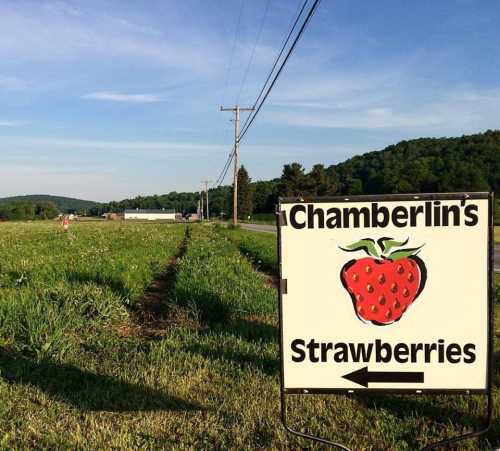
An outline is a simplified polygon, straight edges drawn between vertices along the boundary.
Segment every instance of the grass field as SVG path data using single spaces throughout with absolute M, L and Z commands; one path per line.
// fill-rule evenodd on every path
M 253 262 L 255 267 L 273 275 L 277 276 L 279 272 L 278 263 L 276 237 L 274 234 L 262 233 L 254 233 L 241 229 L 233 229 L 220 227 L 218 231 L 233 242 L 240 250 L 247 257 Z
M 495 242 L 500 244 L 500 226 L 495 226 L 494 231 L 494 240 Z
M 0 449 L 282 449 L 323 448 L 286 434 L 279 422 L 277 299 L 273 283 L 254 268 L 276 272 L 274 236 L 243 231 L 223 231 L 198 225 L 136 224 L 110 222 L 73 224 L 66 235 L 57 224 L 43 223 L 0 224 L 0 431 Z M 482 403 L 477 397 L 365 397 L 317 396 L 291 398 L 291 422 L 296 428 L 339 440 L 358 450 L 413 450 L 432 440 L 479 426 Z M 466 442 L 462 449 L 488 449 L 500 434 L 500 426 L 497 421 L 487 440 Z M 495 386 L 500 384 L 500 368 L 496 363 Z M 500 406 L 500 393 L 495 388 L 495 405 Z M 495 333 L 500 337 L 500 320 L 496 318 Z M 495 347 L 498 361 L 500 345 Z

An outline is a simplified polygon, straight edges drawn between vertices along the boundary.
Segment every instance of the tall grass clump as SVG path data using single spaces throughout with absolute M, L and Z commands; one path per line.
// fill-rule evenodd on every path
M 178 301 L 182 304 L 191 306 L 199 313 L 202 321 L 211 322 L 223 322 L 240 316 L 252 314 L 269 314 L 275 312 L 277 307 L 277 301 L 276 292 L 262 283 L 261 277 L 253 270 L 252 266 L 241 254 L 235 245 L 217 234 L 214 230 L 200 227 L 195 227 L 192 231 L 186 254 L 178 261 L 175 291 Z
M 109 223 L 93 224 L 88 223 L 72 224 L 69 231 L 65 233 L 57 223 L 30 223 L 0 224 L 0 343 L 7 343 L 15 350 L 42 358 L 53 357 L 61 358 L 67 351 L 77 353 L 77 343 L 94 329 L 128 316 L 127 307 L 133 305 L 156 276 L 163 270 L 168 259 L 176 252 L 183 235 L 183 229 L 174 227 Z
M 232 230 L 220 227 L 217 231 L 230 240 L 239 248 L 241 252 L 249 258 L 257 268 L 274 275 L 278 275 L 279 271 L 279 266 L 277 252 L 277 238 L 275 234 L 249 231 L 242 229 Z

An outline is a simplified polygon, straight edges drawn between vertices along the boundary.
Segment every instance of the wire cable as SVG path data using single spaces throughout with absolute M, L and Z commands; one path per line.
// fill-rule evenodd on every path
M 242 15 L 244 4 L 244 0 L 241 0 L 239 12 L 236 26 L 234 35 L 232 48 L 228 65 L 226 71 L 224 84 L 223 93 L 222 104 L 224 104 L 230 72 L 231 72 L 233 63 L 234 56 L 238 33 L 239 32 Z
M 299 2 L 296 12 L 296 16 L 294 21 L 292 17 L 292 20 L 290 24 L 290 28 L 286 37 L 280 51 L 276 57 L 273 65 L 253 105 L 253 108 L 255 108 L 259 101 L 270 79 L 273 74 L 280 59 L 283 54 L 290 39 L 309 0 L 304 0 L 301 8 Z M 231 162 L 234 157 L 234 151 L 235 149 L 233 145 L 233 148 L 227 159 L 225 164 L 219 176 L 216 181 L 214 186 L 221 186 L 225 177 L 227 173 Z M 243 125 L 243 129 L 245 128 L 252 113 L 249 113 Z
M 246 69 L 243 76 L 239 91 L 237 96 L 236 105 L 238 105 L 248 74 L 254 58 L 257 45 L 259 43 L 262 32 L 267 16 L 271 0 L 267 0 L 266 4 L 259 28 L 254 44 Z
M 316 10 L 319 5 L 321 0 L 315 0 L 303 22 L 294 40 L 273 79 L 266 90 L 266 88 L 280 60 L 302 15 L 309 0 L 305 0 L 298 14 L 276 59 L 256 100 L 253 105 L 254 111 L 252 111 L 246 119 L 239 137 L 239 143 L 246 134 L 253 123 L 283 70 Z M 217 179 L 216 184 L 221 185 L 229 169 L 231 163 L 235 155 L 235 145 L 232 150 L 221 173 Z
M 261 97 L 284 51 L 288 43 L 309 0 L 305 0 L 302 5 L 299 12 L 296 15 L 295 21 L 292 20 L 289 31 L 280 51 L 276 57 L 272 67 L 252 107 L 255 108 Z M 242 129 L 245 128 L 251 115 L 251 112 L 249 112 L 244 123 L 243 124 Z
M 240 6 L 236 26 L 229 60 L 228 65 L 226 69 L 222 100 L 221 105 L 224 104 L 226 95 L 229 78 L 230 73 L 232 68 L 237 38 L 240 27 L 244 4 L 244 0 L 240 0 Z M 225 164 L 217 180 L 214 185 L 220 186 L 227 172 L 229 165 L 232 160 L 234 151 L 234 146 L 233 149 L 229 155 L 228 159 Z M 221 181 L 219 184 L 219 179 Z
M 219 187 L 222 183 L 223 182 L 228 171 L 231 163 L 234 157 L 235 146 L 233 148 L 227 159 L 225 164 L 221 172 L 214 185 L 214 187 Z
M 249 117 L 248 122 L 240 134 L 240 142 L 246 134 L 253 123 L 256 117 L 260 111 L 265 101 L 269 95 L 296 46 L 300 39 L 315 11 L 319 5 L 321 0 L 315 0 L 307 15 L 292 44 L 284 59 L 275 75 L 266 92 L 262 98 L 259 105 L 256 109 Z

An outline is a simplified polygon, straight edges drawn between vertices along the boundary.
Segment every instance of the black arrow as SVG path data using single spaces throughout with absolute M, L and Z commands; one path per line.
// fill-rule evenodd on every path
M 368 384 L 371 382 L 378 383 L 424 383 L 424 372 L 390 372 L 368 371 L 368 366 L 360 369 L 342 376 L 343 378 L 368 388 Z

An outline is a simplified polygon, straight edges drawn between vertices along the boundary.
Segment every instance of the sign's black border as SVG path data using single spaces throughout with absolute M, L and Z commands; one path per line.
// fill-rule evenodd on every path
M 417 389 L 356 388 L 350 389 L 320 388 L 284 388 L 284 365 L 283 312 L 283 284 L 279 283 L 279 298 L 280 376 L 281 414 L 283 424 L 286 430 L 296 435 L 347 450 L 349 449 L 338 443 L 293 430 L 287 425 L 286 416 L 286 395 L 341 394 L 345 395 L 374 394 L 388 394 L 447 395 L 482 394 L 487 396 L 487 427 L 479 431 L 475 431 L 430 445 L 427 449 L 479 436 L 487 432 L 491 426 L 492 416 L 492 390 L 493 370 L 492 366 L 493 346 L 493 207 L 493 193 L 485 192 L 464 192 L 460 193 L 391 194 L 379 195 L 356 195 L 313 197 L 279 197 L 276 213 L 278 258 L 280 282 L 282 279 L 281 230 L 282 225 L 281 205 L 293 203 L 338 203 L 371 202 L 447 200 L 459 200 L 464 201 L 478 199 L 488 199 L 488 237 L 487 278 L 488 282 L 487 293 L 488 298 L 487 325 L 488 348 L 487 353 L 487 377 L 485 389 Z

